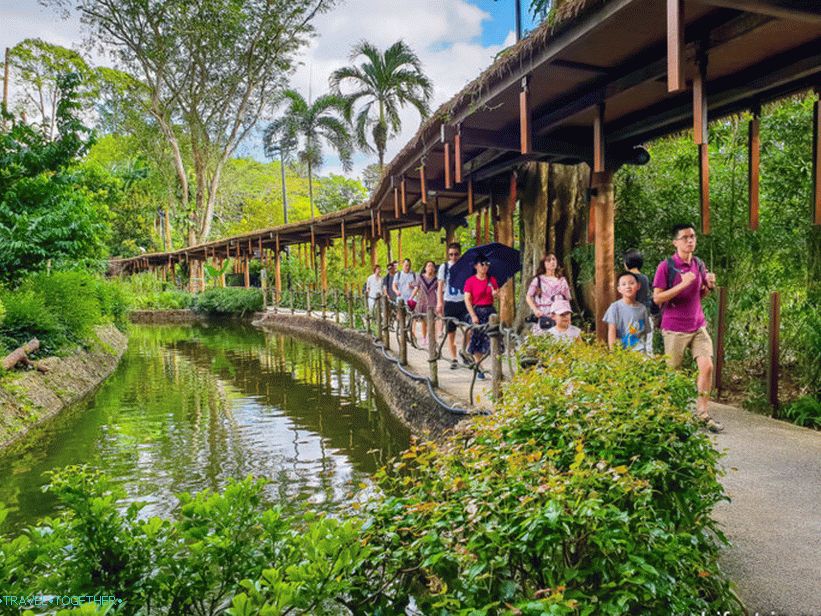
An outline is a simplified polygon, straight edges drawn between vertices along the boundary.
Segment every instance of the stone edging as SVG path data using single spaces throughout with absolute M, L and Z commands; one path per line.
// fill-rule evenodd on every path
M 280 313 L 256 313 L 253 325 L 263 328 L 296 335 L 302 338 L 331 345 L 336 349 L 357 359 L 368 368 L 370 378 L 395 416 L 399 418 L 414 434 L 438 439 L 470 416 L 457 415 L 449 412 L 437 404 L 424 384 L 415 382 L 398 371 L 393 363 L 386 359 L 364 334 L 343 328 L 330 321 L 325 321 L 310 317 Z
M 38 362 L 49 370 L 44 374 L 34 370 L 6 375 L 0 383 L 0 449 L 6 448 L 22 439 L 30 431 L 58 414 L 69 406 L 78 402 L 91 393 L 114 371 L 127 347 L 128 337 L 112 325 L 95 327 L 97 338 L 88 349 L 79 349 L 72 354 L 64 357 L 48 357 Z

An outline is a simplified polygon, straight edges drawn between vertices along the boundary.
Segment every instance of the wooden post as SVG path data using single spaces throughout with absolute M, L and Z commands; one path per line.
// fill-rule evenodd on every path
M 438 195 L 434 198 L 433 213 L 433 220 L 434 230 L 439 231 L 439 197 Z
M 699 150 L 699 176 L 700 198 L 701 220 L 701 231 L 704 236 L 709 235 L 710 231 L 710 200 L 709 177 L 710 172 L 709 167 L 709 146 L 706 142 L 698 146 Z
M 450 143 L 447 141 L 444 145 L 444 165 L 445 189 L 451 189 L 453 185 L 452 177 L 451 172 L 451 166 Z
M 528 86 L 529 76 L 524 76 L 521 81 L 521 89 L 519 98 L 520 132 L 520 152 L 524 155 L 532 153 L 532 135 L 530 125 L 529 88 Z
M 484 214 L 482 210 L 478 210 L 476 217 L 475 240 L 475 245 L 479 245 L 483 242 L 481 241 L 482 235 L 482 222 Z
M 400 218 L 399 190 L 397 186 L 393 189 L 394 205 L 394 213 L 396 219 Z
M 423 199 L 422 203 L 423 205 L 423 209 L 422 213 L 423 217 L 422 222 L 422 230 L 425 234 L 428 230 L 427 225 L 427 217 L 428 213 L 427 206 L 427 201 Z
M 678 92 L 684 89 L 685 85 L 684 70 L 684 52 L 685 48 L 684 33 L 684 0 L 667 0 L 667 58 L 668 92 Z
M 814 202 L 813 215 L 813 225 L 821 225 L 821 103 L 817 99 L 813 107 L 813 198 Z M 816 89 L 816 94 L 821 97 L 821 89 Z
M 383 294 L 380 298 L 382 314 L 381 321 L 381 329 L 380 334 L 385 351 L 390 349 L 390 314 L 391 310 L 387 295 Z
M 310 267 L 315 276 L 316 264 L 316 244 L 315 229 L 313 223 L 310 227 L 310 236 L 311 240 L 310 247 Z
M 760 167 L 760 107 L 756 107 L 753 111 L 753 116 L 749 123 L 748 136 L 748 193 L 749 215 L 749 228 L 754 231 L 758 229 L 759 225 L 760 183 L 759 179 Z
M 361 237 L 360 263 L 361 267 L 365 265 L 366 243 L 366 239 L 364 233 Z
M 335 322 L 338 326 L 340 323 L 340 309 L 339 294 L 338 289 L 335 288 L 333 291 L 334 304 Z
M 384 236 L 383 235 L 382 226 L 382 222 L 381 209 L 377 211 L 376 217 L 377 219 L 377 235 L 380 237 Z
M 595 231 L 595 299 L 596 330 L 598 341 L 605 342 L 607 338 L 607 329 L 603 319 L 604 313 L 614 299 L 615 294 L 614 249 L 614 189 L 611 172 L 597 174 L 596 183 L 598 190 L 598 194 L 596 198 Z
M 327 292 L 328 287 L 327 266 L 327 256 L 328 240 L 320 246 L 320 264 L 321 284 L 321 288 L 323 292 Z
M 423 204 L 427 204 L 427 191 L 426 184 L 425 165 L 426 164 L 422 163 L 419 169 L 420 173 L 420 180 L 421 200 Z
M 397 302 L 397 319 L 399 335 L 399 361 L 400 365 L 405 366 L 407 365 L 407 341 L 406 337 L 407 333 L 407 325 L 406 321 L 407 313 L 405 303 L 403 299 L 399 298 Z
M 503 378 L 502 369 L 501 344 L 501 337 L 498 330 L 500 322 L 499 315 L 493 314 L 489 316 L 489 322 L 490 330 L 495 330 L 495 334 L 490 336 L 491 356 L 491 367 L 492 391 L 494 402 L 498 402 L 501 397 L 501 386 Z
M 406 192 L 406 183 L 404 175 L 401 180 L 400 186 L 401 200 L 401 209 L 403 215 L 407 213 Z
M 348 328 L 355 328 L 355 318 L 353 296 L 353 292 L 350 290 L 347 294 L 348 310 Z
M 706 61 L 700 61 L 697 72 L 693 81 L 693 114 L 694 122 L 693 126 L 694 134 L 694 143 L 697 145 L 708 143 L 708 110 L 706 88 Z
M 462 183 L 463 179 L 462 172 L 462 161 L 461 138 L 461 128 L 459 127 L 454 139 L 454 150 L 455 182 L 458 183 Z
M 716 331 L 715 354 L 714 387 L 717 397 L 720 397 L 722 389 L 722 382 L 725 354 L 726 313 L 727 307 L 727 287 L 718 287 L 718 302 Z
M 263 310 L 267 311 L 268 307 L 268 295 L 267 272 L 265 268 L 261 268 L 260 273 L 260 285 L 262 293 L 263 299 Z
M 469 176 L 468 180 L 467 195 L 467 200 L 468 214 L 471 215 L 474 209 L 474 190 L 472 176 Z
M 275 239 L 275 295 L 275 303 L 277 306 L 281 302 L 282 286 L 281 269 L 280 240 L 279 233 L 277 233 Z
M 382 331 L 382 299 L 384 296 L 380 295 L 375 304 L 376 330 L 375 340 L 381 339 Z M 369 324 L 368 328 L 368 332 L 373 335 Z
M 768 358 L 767 381 L 768 401 L 771 406 L 773 417 L 779 417 L 779 399 L 778 395 L 779 375 L 779 345 L 780 323 L 780 292 L 772 292 L 771 297 L 769 315 Z
M 397 249 L 397 259 L 402 262 L 402 230 L 401 228 L 397 230 L 397 238 L 398 244 Z
M 250 287 L 250 257 L 247 255 L 243 257 L 243 260 L 244 288 L 249 289 Z
M 370 240 L 370 251 L 371 271 L 377 264 L 377 246 L 378 238 L 373 236 Z
M 600 173 L 605 171 L 605 148 L 604 125 L 604 119 L 605 107 L 604 103 L 600 103 L 597 107 L 597 112 L 594 118 L 593 131 L 593 154 L 594 158 L 593 173 Z
M 430 374 L 430 379 L 433 387 L 438 387 L 438 370 L 437 349 L 436 324 L 435 313 L 433 307 L 429 307 L 426 314 L 428 337 L 428 359 Z
M 307 316 L 311 316 L 311 298 L 311 290 L 310 286 L 306 286 L 306 310 Z
M 489 208 L 485 208 L 484 213 L 484 219 L 485 217 L 484 226 L 484 242 L 485 244 L 489 243 L 490 239 L 491 210 L 492 210 L 494 206 L 492 203 Z
M 372 208 L 369 212 L 370 218 L 370 233 L 372 237 L 376 235 L 376 222 L 374 212 Z
M 509 192 L 506 199 L 502 199 L 500 203 L 500 215 L 498 225 L 498 235 L 497 242 L 512 247 L 514 243 L 513 219 L 517 201 L 517 175 L 515 171 L 510 173 L 509 186 Z M 499 294 L 500 316 L 500 322 L 507 326 L 511 326 L 515 317 L 515 299 L 513 286 L 514 282 L 512 276 L 502 287 Z

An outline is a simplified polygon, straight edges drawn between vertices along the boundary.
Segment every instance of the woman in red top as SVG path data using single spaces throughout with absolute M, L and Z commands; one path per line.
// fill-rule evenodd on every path
M 490 315 L 495 313 L 493 302 L 498 291 L 498 285 L 496 279 L 488 274 L 490 263 L 484 255 L 478 255 L 474 262 L 475 275 L 468 278 L 464 286 L 465 304 L 473 323 L 478 325 L 487 323 Z M 468 348 L 468 352 L 472 353 L 477 364 L 490 352 L 490 341 L 485 331 L 474 330 Z M 477 370 L 477 378 L 484 379 L 484 375 L 481 370 Z

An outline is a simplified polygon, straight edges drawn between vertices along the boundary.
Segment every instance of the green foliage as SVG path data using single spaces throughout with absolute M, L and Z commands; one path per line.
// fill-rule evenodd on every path
M 821 402 L 817 397 L 805 396 L 788 405 L 782 410 L 783 417 L 798 425 L 817 429 L 821 429 Z
M 321 214 L 325 214 L 362 203 L 367 199 L 367 192 L 359 180 L 347 178 L 341 175 L 331 174 L 328 178 L 319 178 L 316 202 L 317 208 Z
M 89 273 L 77 271 L 60 272 L 33 274 L 23 280 L 17 289 L 0 289 L 0 299 L 6 308 L 6 317 L 0 324 L 0 341 L 11 348 L 21 345 L 35 337 L 41 341 L 40 355 L 55 354 L 68 345 L 88 343 L 94 336 L 93 326 L 111 321 L 120 328 L 125 328 L 128 296 L 119 286 Z
M 261 310 L 263 306 L 263 298 L 259 289 L 249 289 L 232 287 L 208 289 L 196 296 L 193 307 L 196 311 L 216 315 L 240 315 Z
M 72 74 L 60 79 L 61 98 L 58 104 L 56 118 L 57 138 L 51 142 L 40 132 L 21 122 L 13 121 L 9 130 L 0 132 L 0 279 L 8 280 L 23 273 L 42 269 L 49 259 L 58 264 L 102 257 L 104 239 L 107 232 L 107 214 L 70 166 L 81 156 L 89 144 L 88 131 L 78 119 L 79 110 L 76 101 L 77 78 Z
M 327 517 L 308 512 L 298 519 L 267 508 L 261 497 L 261 483 L 247 480 L 230 484 L 223 494 L 183 495 L 172 519 L 144 518 L 137 503 L 124 504 L 118 489 L 90 469 L 73 468 L 52 476 L 52 487 L 65 512 L 0 543 L 0 584 L 15 593 L 110 594 L 125 599 L 118 613 L 147 615 L 172 613 L 285 614 L 403 614 L 411 601 L 426 614 L 680 614 L 738 610 L 716 561 L 721 534 L 710 519 L 711 508 L 725 497 L 716 476 L 718 455 L 687 409 L 692 400 L 691 379 L 668 370 L 661 360 L 640 360 L 635 354 L 585 345 L 556 346 L 540 338 L 527 351 L 539 359 L 539 366 L 516 376 L 506 387 L 498 413 L 478 420 L 443 444 L 415 444 L 377 476 L 378 488 L 359 496 L 349 510 Z
M 5 307 L 2 302 L 1 300 L 0 303 L 0 324 L 1 326 L 3 322 L 5 317 L 6 312 Z

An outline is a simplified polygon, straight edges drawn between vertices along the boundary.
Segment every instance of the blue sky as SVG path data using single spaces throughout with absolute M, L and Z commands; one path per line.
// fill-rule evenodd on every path
M 505 39 L 509 31 L 514 29 L 514 0 L 475 0 L 471 2 L 491 15 L 492 19 L 484 23 L 481 39 L 482 44 L 487 45 L 497 44 Z M 532 29 L 534 23 L 529 12 L 530 0 L 520 0 L 522 8 L 523 27 L 525 31 Z

